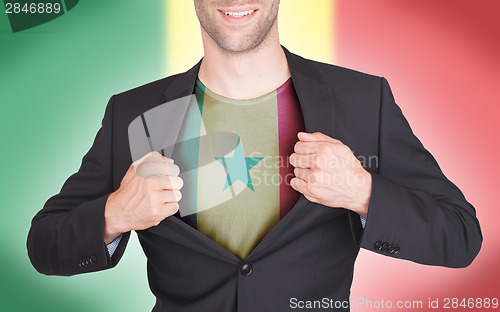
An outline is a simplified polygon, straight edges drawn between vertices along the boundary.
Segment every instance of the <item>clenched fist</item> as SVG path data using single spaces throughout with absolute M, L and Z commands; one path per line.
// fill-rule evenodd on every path
M 354 211 L 366 219 L 371 192 L 371 174 L 364 169 L 349 147 L 340 141 L 318 132 L 314 133 L 299 132 L 298 136 L 299 140 L 295 145 L 294 152 L 290 157 L 290 163 L 295 167 L 294 172 L 295 176 L 291 181 L 291 186 L 302 194 L 310 201 L 333 207 L 342 207 Z
M 183 180 L 179 177 L 179 168 L 173 161 L 161 155 L 154 150 L 132 164 L 129 168 L 121 182 L 119 189 L 109 195 L 105 208 L 105 223 L 104 240 L 107 245 L 120 234 L 133 230 L 142 230 L 158 225 L 161 221 L 177 212 L 179 207 L 177 202 L 181 199 L 181 195 L 180 190 L 183 185 Z

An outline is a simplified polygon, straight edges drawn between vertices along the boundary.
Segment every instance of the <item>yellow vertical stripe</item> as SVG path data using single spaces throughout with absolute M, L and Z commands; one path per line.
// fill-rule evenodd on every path
M 203 48 L 199 23 L 195 12 L 193 0 L 166 0 L 165 11 L 166 37 L 165 39 L 166 75 L 176 74 L 187 70 L 200 60 L 203 55 Z
M 335 59 L 335 52 L 334 48 L 335 40 L 335 0 L 313 0 L 309 1 L 301 0 L 282 0 L 280 3 L 280 11 L 278 19 L 280 38 L 281 43 L 292 52 L 307 58 L 329 63 L 333 63 Z
M 280 11 L 278 20 L 281 43 L 291 51 L 307 58 L 330 63 L 335 62 L 335 0 L 315 0 L 311 1 L 299 0 L 282 0 L 280 4 Z M 199 24 L 194 9 L 194 4 L 192 0 L 166 0 L 165 11 L 166 39 L 165 37 L 166 76 L 185 71 L 195 64 L 203 55 L 203 50 Z
M 205 88 L 202 119 L 207 133 L 211 134 L 232 132 L 238 135 L 241 150 L 235 145 L 232 154 L 226 154 L 228 149 L 219 147 L 230 143 L 223 138 L 224 142 L 218 141 L 214 134 L 210 143 L 200 141 L 200 153 L 211 149 L 215 158 L 224 157 L 226 161 L 233 161 L 238 149 L 247 157 L 258 157 L 259 161 L 250 170 L 245 165 L 245 160 L 237 159 L 244 162 L 235 166 L 242 171 L 236 174 L 234 166 L 229 167 L 218 161 L 198 168 L 197 215 L 197 230 L 202 233 L 243 260 L 280 221 L 279 150 L 277 91 L 272 92 L 255 99 L 238 101 L 225 98 Z M 247 169 L 251 180 L 250 184 L 239 179 Z M 228 174 L 232 178 L 229 187 L 225 188 Z

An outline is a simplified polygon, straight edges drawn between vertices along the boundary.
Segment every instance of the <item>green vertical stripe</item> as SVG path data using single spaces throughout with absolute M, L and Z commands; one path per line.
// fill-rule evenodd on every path
M 0 13 L 0 94 L 1 101 L 0 128 L 2 135 L 2 163 L 12 164 L 2 168 L 5 179 L 2 185 L 2 202 L 5 212 L 0 219 L 1 253 L 0 311 L 73 312 L 104 311 L 144 311 L 153 306 L 156 301 L 148 286 L 145 257 L 135 234 L 131 237 L 125 254 L 117 268 L 73 277 L 43 276 L 32 267 L 26 252 L 26 238 L 32 218 L 49 197 L 59 192 L 64 181 L 79 168 L 82 158 L 90 147 L 100 126 L 106 104 L 112 95 L 164 77 L 165 63 L 165 14 L 163 1 L 145 1 L 140 3 L 129 0 L 81 1 L 72 10 L 66 0 L 67 14 L 31 29 L 17 33 L 12 33 L 6 11 Z M 30 176 L 36 186 L 31 188 L 27 197 L 25 192 L 26 176 Z
M 195 92 L 195 101 L 191 101 L 178 137 L 178 146 L 174 151 L 172 157 L 181 170 L 181 176 L 184 181 L 184 185 L 181 191 L 183 196 L 179 204 L 183 220 L 192 226 L 196 228 L 196 217 L 192 215 L 197 212 L 197 193 L 198 171 L 201 119 L 203 108 L 203 90 Z

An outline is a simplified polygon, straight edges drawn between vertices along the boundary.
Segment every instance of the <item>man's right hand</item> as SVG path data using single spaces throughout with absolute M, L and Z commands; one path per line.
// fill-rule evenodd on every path
M 161 221 L 177 212 L 179 208 L 178 202 L 181 198 L 180 188 L 184 185 L 182 179 L 178 177 L 179 171 L 179 167 L 171 160 L 154 151 L 147 154 L 140 159 L 132 163 L 121 182 L 120 187 L 108 197 L 105 208 L 105 219 L 104 242 L 108 244 L 121 234 L 133 230 L 143 230 L 158 225 Z

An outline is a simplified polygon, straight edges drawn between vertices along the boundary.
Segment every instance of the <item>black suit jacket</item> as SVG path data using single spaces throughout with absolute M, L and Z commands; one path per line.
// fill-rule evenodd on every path
M 136 233 L 148 259 L 148 275 L 151 289 L 157 299 L 154 311 L 290 311 L 290 299 L 311 300 L 326 298 L 341 301 L 349 299 L 354 263 L 360 247 L 389 256 L 426 264 L 453 267 L 464 267 L 470 264 L 480 249 L 482 238 L 474 208 L 467 202 L 459 189 L 444 176 L 435 160 L 414 135 L 393 98 L 387 81 L 382 78 L 335 66 L 304 59 L 284 49 L 302 110 L 307 132 L 318 131 L 340 140 L 350 147 L 358 158 L 373 161 L 367 169 L 372 175 L 372 192 L 366 226 L 363 230 L 359 216 L 343 208 L 332 208 L 310 202 L 302 196 L 293 208 L 243 261 L 175 216 L 168 217 L 157 226 Z M 80 169 L 66 181 L 60 193 L 49 199 L 43 208 L 33 219 L 27 242 L 29 256 L 34 266 L 39 272 L 50 275 L 72 275 L 112 268 L 119 262 L 131 233 L 125 233 L 114 255 L 110 258 L 103 240 L 105 202 L 109 194 L 117 189 L 132 161 L 126 129 L 133 119 L 148 110 L 168 101 L 192 94 L 200 63 L 188 71 L 113 96 L 108 103 L 102 125 L 91 148 L 83 159 Z

